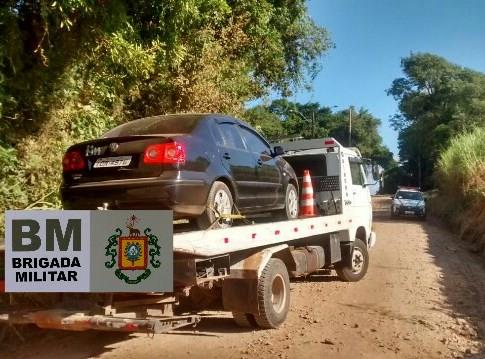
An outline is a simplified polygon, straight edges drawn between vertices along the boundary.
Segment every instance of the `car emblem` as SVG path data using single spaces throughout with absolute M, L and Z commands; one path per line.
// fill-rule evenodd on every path
M 119 147 L 119 144 L 117 143 L 110 143 L 109 148 L 111 152 L 116 152 Z

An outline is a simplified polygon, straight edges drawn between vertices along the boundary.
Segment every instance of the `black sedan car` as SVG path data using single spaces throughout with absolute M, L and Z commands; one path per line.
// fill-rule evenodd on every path
M 173 209 L 175 218 L 196 218 L 200 228 L 230 226 L 230 220 L 221 219 L 221 215 L 233 214 L 236 209 L 245 214 L 267 211 L 280 211 L 287 219 L 296 218 L 298 214 L 298 199 L 297 178 L 291 166 L 281 157 L 279 148 L 272 149 L 266 141 L 245 122 L 224 115 L 210 114 L 179 114 L 143 118 L 120 125 L 98 139 L 73 145 L 67 151 L 63 160 L 63 183 L 60 189 L 64 209 Z

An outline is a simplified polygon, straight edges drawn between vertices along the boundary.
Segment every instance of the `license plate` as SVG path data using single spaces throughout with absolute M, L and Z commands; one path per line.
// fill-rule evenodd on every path
M 405 214 L 412 215 L 410 214 L 414 214 L 414 211 L 405 211 Z
M 131 156 L 120 156 L 116 157 L 112 157 L 98 158 L 93 167 L 96 168 L 117 167 L 121 167 L 128 166 L 131 162 Z

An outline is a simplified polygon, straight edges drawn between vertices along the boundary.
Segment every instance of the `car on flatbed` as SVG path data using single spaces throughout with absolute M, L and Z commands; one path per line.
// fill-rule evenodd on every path
M 63 159 L 63 183 L 60 189 L 64 209 L 173 209 L 175 218 L 196 219 L 200 228 L 231 226 L 230 219 L 222 221 L 216 220 L 235 211 L 245 214 L 279 211 L 284 218 L 293 219 L 298 217 L 298 182 L 292 167 L 247 123 L 226 115 L 212 114 L 177 114 L 143 118 L 123 124 L 111 130 L 100 138 L 70 146 Z
M 424 196 L 422 192 L 420 192 L 418 188 L 414 187 L 398 187 L 398 189 L 392 198 L 391 211 L 391 217 L 395 218 L 401 216 L 416 216 L 422 219 L 426 219 L 426 204 Z

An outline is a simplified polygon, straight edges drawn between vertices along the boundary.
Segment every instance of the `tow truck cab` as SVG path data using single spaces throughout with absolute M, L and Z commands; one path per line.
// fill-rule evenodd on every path
M 299 179 L 299 187 L 302 188 L 303 171 L 309 170 L 315 195 L 315 203 L 318 215 L 323 216 L 341 214 L 350 219 L 350 241 L 357 237 L 371 247 L 372 207 L 369 186 L 375 184 L 365 182 L 368 177 L 364 167 L 364 163 L 360 151 L 356 148 L 345 148 L 333 138 L 326 138 L 322 139 L 302 140 L 278 144 L 285 152 L 283 157 L 293 168 Z

